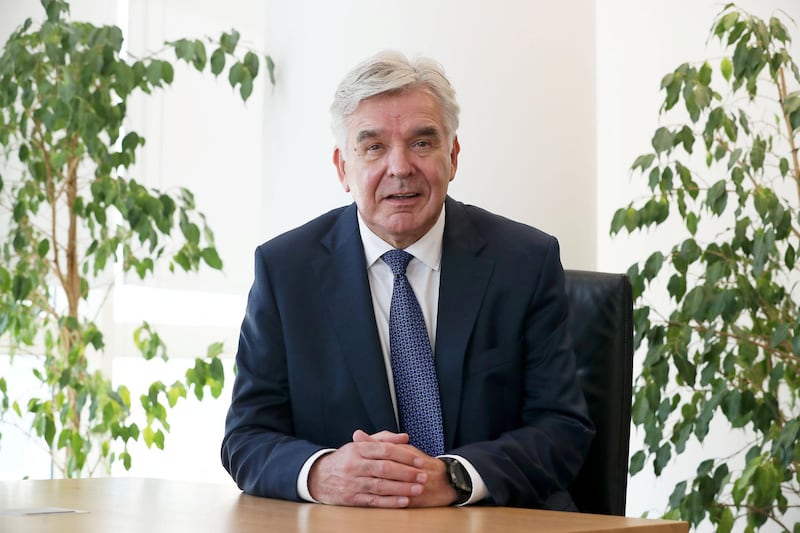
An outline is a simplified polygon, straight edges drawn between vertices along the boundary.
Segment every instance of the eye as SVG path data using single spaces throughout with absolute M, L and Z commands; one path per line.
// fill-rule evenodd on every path
M 426 148 L 432 146 L 432 144 L 427 140 L 418 140 L 412 145 L 416 148 Z

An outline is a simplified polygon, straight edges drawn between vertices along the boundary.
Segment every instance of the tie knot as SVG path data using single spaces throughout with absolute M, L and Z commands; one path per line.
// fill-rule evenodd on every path
M 382 259 L 390 268 L 395 276 L 404 275 L 409 262 L 413 259 L 413 255 L 401 249 L 393 249 L 382 255 Z

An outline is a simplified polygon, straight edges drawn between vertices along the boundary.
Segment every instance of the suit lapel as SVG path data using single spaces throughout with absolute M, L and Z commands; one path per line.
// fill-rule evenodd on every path
M 330 253 L 318 261 L 317 270 L 320 276 L 320 285 L 328 303 L 328 313 L 333 328 L 336 333 L 344 359 L 370 419 L 376 429 L 397 429 L 387 381 L 385 365 L 378 335 L 365 263 L 364 253 L 358 229 L 355 204 L 345 209 L 328 234 L 321 240 Z
M 445 430 L 445 449 L 453 448 L 461 404 L 461 391 L 463 380 L 464 360 L 471 333 L 493 269 L 493 261 L 477 256 L 485 244 L 468 218 L 462 204 L 449 198 L 446 201 L 446 218 L 443 243 L 435 355 Z

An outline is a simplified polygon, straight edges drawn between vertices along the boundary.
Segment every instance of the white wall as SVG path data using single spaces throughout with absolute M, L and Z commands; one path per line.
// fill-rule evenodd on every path
M 409 55 L 424 54 L 440 60 L 454 84 L 462 109 L 459 137 L 462 148 L 457 175 L 450 193 L 464 202 L 475 203 L 556 234 L 561 239 L 564 264 L 573 268 L 592 268 L 595 261 L 594 233 L 583 221 L 594 218 L 594 4 L 588 0 L 541 3 L 522 0 L 506 0 L 496 6 L 476 0 L 382 2 L 379 8 L 364 0 L 288 2 L 277 0 L 268 2 L 267 48 L 279 59 L 279 84 L 267 99 L 267 120 L 272 120 L 266 145 L 268 190 L 266 201 L 270 229 L 291 227 L 326 209 L 348 201 L 336 180 L 330 161 L 333 141 L 329 131 L 328 108 L 336 86 L 346 70 L 381 48 L 395 48 Z

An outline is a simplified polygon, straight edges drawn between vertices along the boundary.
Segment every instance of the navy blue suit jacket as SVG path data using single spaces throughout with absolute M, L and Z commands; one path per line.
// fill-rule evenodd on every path
M 484 478 L 493 504 L 568 509 L 572 504 L 565 490 L 582 464 L 594 431 L 576 377 L 576 365 L 567 331 L 567 306 L 557 240 L 543 232 L 448 198 L 443 243 L 435 356 L 442 405 L 446 451 L 467 458 Z M 261 245 L 255 253 L 255 276 L 242 326 L 236 360 L 238 368 L 222 446 L 222 463 L 242 490 L 251 494 L 297 500 L 296 479 L 306 458 L 322 448 L 337 448 L 351 440 L 355 428 L 371 433 L 383 430 L 397 430 L 375 318 L 354 204 L 333 211 Z

